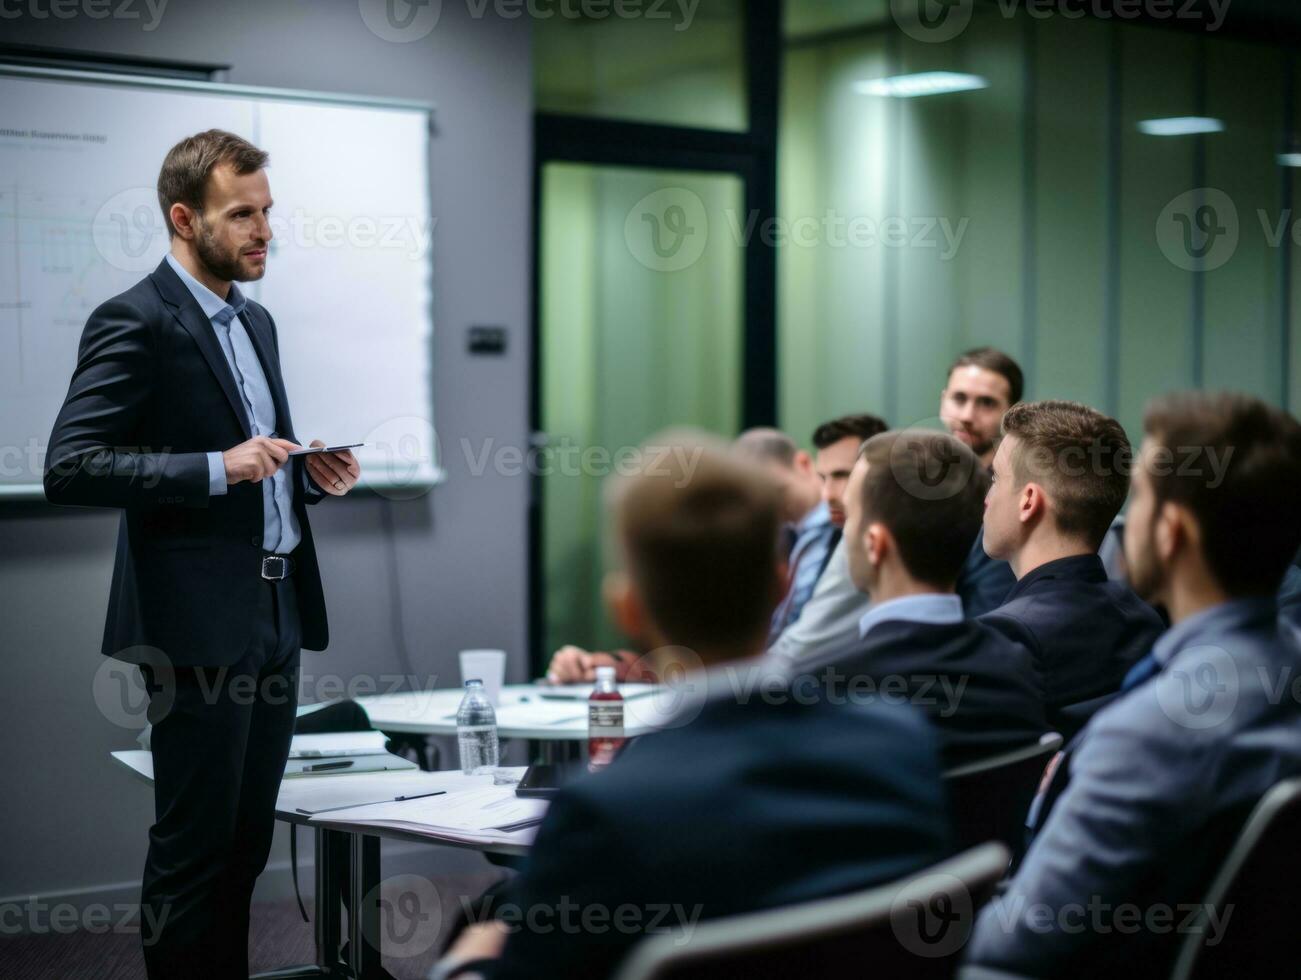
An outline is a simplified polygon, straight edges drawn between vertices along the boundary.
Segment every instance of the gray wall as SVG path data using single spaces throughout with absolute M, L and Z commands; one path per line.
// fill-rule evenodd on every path
M 512 656 L 509 680 L 525 679 L 527 480 L 521 476 L 471 475 L 460 442 L 526 445 L 527 409 L 532 90 L 528 20 L 473 19 L 470 5 L 446 0 L 434 31 L 414 43 L 386 43 L 366 28 L 355 0 L 169 0 L 156 30 L 145 32 L 142 20 L 33 18 L 24 4 L 20 18 L 0 21 L 0 41 L 163 59 L 230 64 L 228 82 L 428 100 L 438 104 L 432 150 L 435 286 L 434 412 L 449 479 L 418 500 L 390 502 L 373 496 L 323 502 L 312 514 L 331 618 L 331 645 L 325 653 L 304 652 L 303 676 L 388 684 L 407 671 L 396 653 L 396 630 L 405 635 L 413 673 L 457 683 L 456 650 L 474 646 L 504 647 Z M 6 753 L 0 826 L 0 897 L 88 890 L 90 895 L 127 894 L 139 878 L 152 811 L 151 792 L 109 762 L 109 750 L 134 747 L 134 733 L 106 721 L 92 698 L 118 518 L 117 512 L 0 505 L 0 598 L 3 681 L 0 685 L 0 737 Z M 465 330 L 472 323 L 503 324 L 511 331 L 507 356 L 471 359 L 465 352 Z M 391 563 L 399 569 L 402 621 L 394 623 Z M 382 528 L 387 507 L 396 530 L 396 553 L 389 550 Z M 281 840 L 272 861 L 284 857 Z

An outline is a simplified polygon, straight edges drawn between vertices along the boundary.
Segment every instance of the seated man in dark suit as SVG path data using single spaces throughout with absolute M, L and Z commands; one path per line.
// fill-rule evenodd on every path
M 1015 404 L 1002 418 L 1003 437 L 993 461 L 993 483 L 987 496 L 984 518 L 984 547 L 990 556 L 1008 561 L 1018 581 L 1001 607 L 979 618 L 1031 650 L 1039 674 L 1050 725 L 1070 738 L 1120 685 L 1129 668 L 1149 651 L 1164 626 L 1158 614 L 1123 583 L 1109 581 L 1097 549 L 1127 495 L 1131 447 L 1120 423 L 1082 404 L 1058 401 Z
M 847 517 L 843 535 L 852 579 L 860 590 L 871 594 L 873 602 L 860 621 L 860 638 L 844 647 L 801 661 L 791 685 L 796 691 L 815 690 L 833 700 L 879 697 L 884 700 L 905 700 L 924 708 L 943 738 L 946 768 L 1034 742 L 1046 729 L 1040 690 L 1029 651 L 983 623 L 965 619 L 954 585 L 980 526 L 987 477 L 974 452 L 949 434 L 923 430 L 885 432 L 864 443 L 845 494 Z
M 1301 426 L 1290 416 L 1248 396 L 1187 393 L 1158 398 L 1146 410 L 1143 446 L 1132 472 L 1124 545 L 1131 581 L 1138 594 L 1169 609 L 1173 625 L 1125 678 L 1121 696 L 1094 717 L 1066 753 L 1052 781 L 1068 778 L 1006 893 L 980 914 L 968 954 L 978 964 L 1035 977 L 1168 976 L 1177 947 L 1189 934 L 1188 910 L 1197 906 L 1247 812 L 1275 783 L 1301 773 L 1301 705 L 1277 685 L 1296 674 L 1298 651 L 1280 635 L 1274 595 L 1301 538 L 1301 513 L 1294 498 L 1301 481 Z M 1208 945 L 1217 942 L 1231 909 L 1222 909 L 1197 932 Z
M 679 453 L 614 486 L 614 525 L 624 569 L 607 580 L 605 591 L 615 621 L 672 674 L 686 666 L 692 695 L 664 730 L 636 740 L 608 768 L 568 786 L 553 801 L 525 867 L 492 910 L 496 921 L 468 926 L 435 975 L 457 976 L 479 958 L 501 957 L 473 967 L 495 978 L 607 978 L 642 935 L 668 931 L 688 937 L 695 921 L 797 903 L 887 883 L 943 858 L 949 834 L 936 742 L 919 711 L 898 704 L 840 705 L 793 697 L 755 663 L 783 586 L 778 549 L 780 506 L 775 487 L 747 462 L 705 449 L 691 471 L 682 469 Z

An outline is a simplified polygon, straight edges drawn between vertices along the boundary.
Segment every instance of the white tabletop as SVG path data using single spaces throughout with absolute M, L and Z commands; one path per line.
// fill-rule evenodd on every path
M 477 789 L 493 786 L 492 775 L 465 775 L 458 770 L 433 772 L 405 770 L 399 771 L 290 777 L 282 781 L 276 804 L 276 817 L 287 822 L 369 834 L 388 838 L 426 841 L 476 850 L 520 855 L 527 850 L 527 839 L 512 843 L 498 840 L 468 840 L 460 835 L 448 835 L 435 828 L 424 830 L 417 827 L 374 826 L 364 823 L 369 808 L 351 809 L 359 804 L 382 806 L 381 801 L 401 796 L 412 798 L 436 791 L 452 794 L 462 790 Z M 153 782 L 152 754 L 146 750 L 126 750 L 111 752 L 112 758 L 146 782 Z M 439 798 L 435 797 L 420 809 L 432 819 L 437 819 Z M 517 778 L 523 775 L 523 767 L 509 769 Z M 503 787 L 503 796 L 514 792 Z M 320 811 L 336 807 L 347 809 Z
M 544 740 L 582 740 L 588 737 L 587 701 L 577 698 L 555 700 L 544 697 L 549 688 L 539 685 L 508 685 L 502 688 L 500 702 L 496 710 L 499 737 Z M 355 700 L 365 709 L 373 727 L 384 731 L 439 735 L 456 735 L 456 713 L 463 695 L 463 689 L 450 688 L 359 697 Z M 625 689 L 625 734 L 629 737 L 644 734 L 662 726 L 677 709 L 677 698 L 645 685 L 629 685 Z

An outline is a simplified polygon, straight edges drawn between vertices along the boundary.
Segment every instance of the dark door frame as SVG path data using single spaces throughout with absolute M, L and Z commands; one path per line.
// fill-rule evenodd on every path
M 749 128 L 744 133 L 620 121 L 601 118 L 540 112 L 535 115 L 532 203 L 533 225 L 529 384 L 530 432 L 541 433 L 540 215 L 541 172 L 548 163 L 569 162 L 654 169 L 736 173 L 743 180 L 746 215 L 759 228 L 776 213 L 777 123 L 781 60 L 781 0 L 751 0 L 745 4 L 745 50 Z M 776 256 L 774 245 L 755 234 L 744 245 L 742 328 L 742 425 L 775 424 L 777 407 Z M 544 649 L 545 621 L 541 476 L 530 475 L 527 560 L 530 669 L 535 677 L 541 673 L 551 652 Z

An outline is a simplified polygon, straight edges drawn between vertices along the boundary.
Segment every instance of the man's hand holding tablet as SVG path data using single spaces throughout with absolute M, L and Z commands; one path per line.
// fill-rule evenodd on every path
M 346 494 L 357 482 L 360 476 L 360 467 L 351 451 L 353 447 L 360 445 L 328 447 L 317 438 L 310 443 L 311 448 L 292 451 L 288 455 L 304 455 L 308 473 L 319 488 L 328 493 L 338 496 Z

